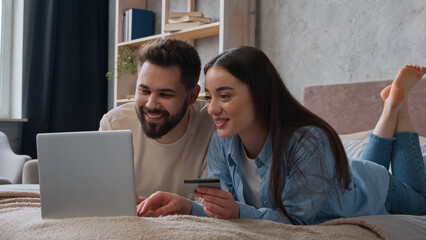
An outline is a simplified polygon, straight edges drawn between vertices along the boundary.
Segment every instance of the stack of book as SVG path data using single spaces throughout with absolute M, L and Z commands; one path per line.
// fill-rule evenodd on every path
M 193 12 L 170 12 L 169 14 L 168 23 L 166 23 L 164 27 L 164 31 L 169 32 L 173 31 L 177 31 L 202 25 L 206 24 L 211 23 L 211 18 L 205 18 L 202 12 L 195 11 Z
M 123 17 L 123 41 L 129 41 L 140 38 L 153 35 L 154 33 L 154 14 L 152 11 L 141 9 L 132 8 L 125 11 Z

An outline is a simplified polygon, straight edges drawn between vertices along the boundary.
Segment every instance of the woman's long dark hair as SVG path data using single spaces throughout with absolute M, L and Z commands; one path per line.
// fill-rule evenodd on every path
M 257 48 L 244 46 L 238 48 L 227 50 L 210 60 L 204 68 L 205 75 L 209 69 L 214 66 L 219 66 L 225 69 L 231 74 L 241 81 L 248 85 L 254 102 L 256 111 L 269 129 L 271 137 L 272 147 L 272 163 L 270 175 L 269 187 L 272 191 L 274 200 L 277 206 L 288 219 L 294 224 L 294 220 L 290 217 L 284 207 L 281 197 L 282 191 L 284 188 L 289 162 L 283 160 L 283 156 L 287 156 L 288 140 L 287 138 L 300 128 L 306 126 L 317 126 L 325 132 L 331 144 L 332 151 L 335 159 L 335 168 L 340 187 L 343 191 L 348 188 L 351 178 L 348 165 L 348 160 L 342 144 L 335 130 L 325 121 L 307 109 L 295 99 L 284 84 L 280 75 L 267 56 Z

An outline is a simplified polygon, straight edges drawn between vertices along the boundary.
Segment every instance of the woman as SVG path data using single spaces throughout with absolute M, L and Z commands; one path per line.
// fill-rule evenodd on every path
M 157 192 L 138 206 L 138 214 L 142 216 L 152 216 L 172 214 L 189 214 L 222 218 L 242 218 L 265 219 L 286 223 L 301 224 L 315 224 L 335 218 L 392 213 L 415 214 L 426 214 L 426 186 L 425 169 L 417 135 L 414 131 L 408 112 L 407 96 L 410 90 L 426 72 L 426 68 L 415 66 L 405 66 L 399 73 L 392 85 L 383 90 L 382 97 L 385 101 L 383 113 L 370 137 L 369 143 L 361 160 L 348 160 L 338 135 L 327 123 L 301 105 L 288 91 L 274 66 L 263 52 L 253 47 L 241 47 L 224 52 L 211 60 L 204 68 L 206 76 L 206 97 L 208 101 L 208 112 L 216 123 L 217 131 L 213 136 L 210 144 L 208 161 L 209 177 L 219 177 L 223 190 L 199 187 L 193 196 L 200 198 L 201 205 L 170 193 Z M 391 161 L 393 176 L 387 170 Z

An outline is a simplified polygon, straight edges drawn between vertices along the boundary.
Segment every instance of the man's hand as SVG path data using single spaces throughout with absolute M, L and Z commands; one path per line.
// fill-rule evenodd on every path
M 139 204 L 137 208 L 137 212 L 138 216 L 151 217 L 157 217 L 163 215 L 180 214 L 184 214 L 189 215 L 192 211 L 192 205 L 191 201 L 176 194 L 169 193 L 165 192 L 156 192 L 146 199 Z
M 208 216 L 218 218 L 224 219 L 235 218 L 239 218 L 239 205 L 234 199 L 231 193 L 227 191 L 219 189 L 204 187 L 198 187 L 194 193 L 194 197 L 198 197 L 204 206 L 204 210 Z

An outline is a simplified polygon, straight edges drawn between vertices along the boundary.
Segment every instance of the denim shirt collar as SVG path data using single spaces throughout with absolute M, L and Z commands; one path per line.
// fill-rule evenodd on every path
M 235 164 L 239 164 L 240 160 L 240 154 L 239 150 L 242 143 L 240 137 L 237 135 L 233 135 L 235 136 L 230 137 L 231 142 L 232 143 L 228 145 L 227 153 L 228 151 L 228 160 L 232 160 Z M 261 151 L 257 157 L 256 159 L 260 159 L 260 160 L 263 164 L 269 168 L 271 167 L 272 157 L 272 145 L 270 133 L 269 133 L 267 138 Z

